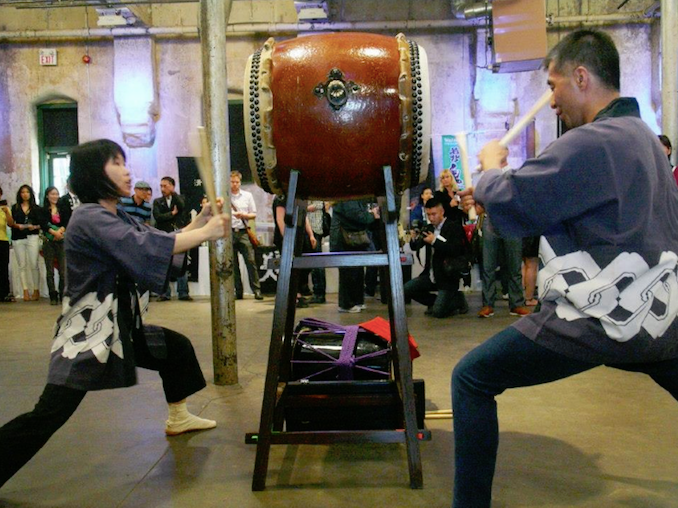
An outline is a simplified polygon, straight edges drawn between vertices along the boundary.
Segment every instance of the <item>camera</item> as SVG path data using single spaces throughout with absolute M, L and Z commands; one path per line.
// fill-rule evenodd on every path
M 421 229 L 422 234 L 424 234 L 428 233 L 433 234 L 435 231 L 435 226 L 431 224 L 425 224 Z
M 8 206 L 8 203 L 6 199 L 2 199 L 1 201 L 0 199 L 0 206 Z
M 412 221 L 411 225 L 411 229 L 417 233 L 418 234 L 420 234 L 422 229 L 423 223 L 420 219 L 416 219 Z

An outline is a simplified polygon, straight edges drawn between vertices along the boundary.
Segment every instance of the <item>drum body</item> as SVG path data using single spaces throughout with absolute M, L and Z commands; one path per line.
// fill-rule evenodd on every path
M 245 134 L 249 160 L 256 181 L 267 193 L 286 194 L 291 170 L 300 171 L 297 197 L 336 200 L 384 194 L 383 165 L 391 166 L 396 192 L 401 192 L 426 180 L 430 153 L 430 96 L 427 59 L 424 50 L 401 34 L 396 37 L 358 33 L 338 33 L 301 37 L 277 43 L 270 38 L 261 50 L 250 57 L 245 74 L 244 96 Z

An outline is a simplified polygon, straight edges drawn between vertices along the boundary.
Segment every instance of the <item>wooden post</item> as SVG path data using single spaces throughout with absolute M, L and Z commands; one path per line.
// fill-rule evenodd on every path
M 230 164 L 229 141 L 227 62 L 226 49 L 226 30 L 231 8 L 232 0 L 200 0 L 200 33 L 202 52 L 204 114 L 210 153 L 202 156 L 210 157 L 216 191 L 219 196 L 224 198 L 224 210 L 230 213 Z M 214 382 L 218 385 L 232 385 L 238 383 L 233 270 L 233 255 L 232 236 L 225 239 L 210 243 L 210 284 Z

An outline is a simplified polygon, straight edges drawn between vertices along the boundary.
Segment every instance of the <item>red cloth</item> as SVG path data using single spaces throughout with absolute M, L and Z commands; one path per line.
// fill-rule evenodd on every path
M 375 334 L 390 343 L 391 341 L 390 322 L 380 317 L 376 317 L 371 320 L 359 324 L 360 327 Z M 408 339 L 410 355 L 412 360 L 420 356 L 418 349 L 418 345 L 411 334 L 408 334 Z

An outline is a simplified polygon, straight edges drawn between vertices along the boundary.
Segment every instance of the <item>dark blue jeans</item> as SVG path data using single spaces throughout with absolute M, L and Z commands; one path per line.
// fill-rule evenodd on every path
M 489 508 L 491 504 L 491 493 L 499 439 L 497 409 L 495 397 L 509 388 L 538 385 L 565 378 L 591 369 L 599 365 L 571 359 L 538 345 L 514 329 L 509 327 L 471 351 L 457 364 L 452 375 L 452 392 L 455 459 L 454 508 Z M 678 400 L 678 358 L 659 362 L 609 365 L 624 370 L 646 373 Z

